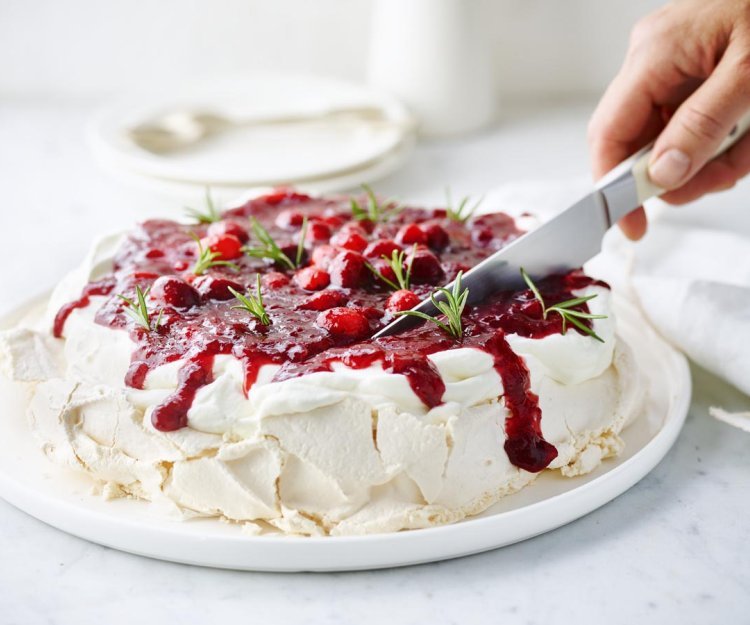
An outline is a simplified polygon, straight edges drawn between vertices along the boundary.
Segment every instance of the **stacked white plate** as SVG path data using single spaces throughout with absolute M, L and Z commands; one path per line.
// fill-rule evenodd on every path
M 311 186 L 320 191 L 339 190 L 381 178 L 399 166 L 414 147 L 415 125 L 412 117 L 403 105 L 388 94 L 364 86 L 327 78 L 273 73 L 254 73 L 240 77 L 205 80 L 188 85 L 166 86 L 126 98 L 101 113 L 90 129 L 91 144 L 98 161 L 109 171 L 144 185 L 195 195 L 196 190 L 208 186 L 225 191 L 282 185 Z M 132 129 L 185 113 L 209 113 L 231 121 L 233 125 L 185 148 L 164 152 L 151 151 L 134 141 Z M 363 109 L 377 111 L 376 119 L 326 116 L 327 111 Z M 286 117 L 310 117 L 305 123 L 265 123 L 261 121 Z

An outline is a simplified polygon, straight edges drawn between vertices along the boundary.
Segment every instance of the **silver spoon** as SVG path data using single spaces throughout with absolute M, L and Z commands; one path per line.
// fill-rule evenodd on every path
M 140 148 L 156 154 L 163 154 L 189 148 L 217 134 L 235 129 L 259 126 L 279 126 L 312 123 L 323 121 L 372 123 L 394 125 L 402 125 L 401 122 L 388 119 L 385 111 L 378 107 L 351 107 L 347 108 L 325 110 L 312 113 L 292 114 L 243 120 L 234 120 L 210 111 L 182 110 L 173 111 L 137 125 L 125 131 L 128 138 Z

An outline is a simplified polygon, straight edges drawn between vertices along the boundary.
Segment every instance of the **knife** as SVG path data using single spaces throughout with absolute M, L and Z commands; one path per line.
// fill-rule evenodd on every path
M 665 191 L 651 182 L 647 170 L 653 142 L 615 167 L 596 184 L 593 191 L 537 228 L 523 235 L 487 258 L 463 275 L 461 281 L 462 287 L 469 290 L 468 305 L 476 305 L 494 293 L 519 287 L 524 284 L 520 272 L 522 266 L 529 275 L 537 278 L 556 273 L 562 273 L 577 268 L 601 251 L 603 236 L 614 223 L 649 199 L 660 195 Z M 734 127 L 719 147 L 713 157 L 719 156 L 738 141 L 750 127 L 750 111 Z M 419 317 L 400 315 L 372 337 L 377 338 L 397 333 L 420 323 Z M 432 316 L 438 311 L 429 297 L 412 309 Z M 435 294 L 436 299 L 440 300 L 443 294 Z M 450 290 L 453 282 L 445 287 Z

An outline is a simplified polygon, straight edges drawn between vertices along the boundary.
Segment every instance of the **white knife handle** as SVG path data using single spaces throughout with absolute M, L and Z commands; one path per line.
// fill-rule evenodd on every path
M 660 196 L 665 190 L 654 184 L 651 180 L 648 173 L 648 165 L 652 152 L 651 145 L 646 150 L 635 155 L 631 170 L 636 185 L 638 201 L 641 204 L 650 198 Z M 738 141 L 750 128 L 750 111 L 740 119 L 717 149 L 712 158 L 715 158 L 722 154 Z

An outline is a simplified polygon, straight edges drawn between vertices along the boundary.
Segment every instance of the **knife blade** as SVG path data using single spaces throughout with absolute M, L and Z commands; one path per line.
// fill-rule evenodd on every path
M 469 291 L 468 304 L 475 305 L 497 292 L 523 286 L 521 267 L 533 278 L 540 278 L 550 274 L 564 272 L 580 267 L 600 251 L 605 232 L 621 218 L 651 198 L 660 196 L 664 192 L 649 179 L 647 171 L 652 143 L 618 165 L 598 182 L 593 191 L 537 228 L 525 234 L 485 259 L 462 276 L 461 285 Z M 372 337 L 379 338 L 399 332 L 422 322 L 418 317 L 401 314 Z M 714 158 L 724 152 L 741 138 L 750 127 L 750 111 L 740 120 L 714 154 Z M 439 312 L 428 297 L 412 309 L 430 315 Z M 440 300 L 443 294 L 435 294 L 436 299 Z M 444 287 L 450 290 L 452 282 Z

